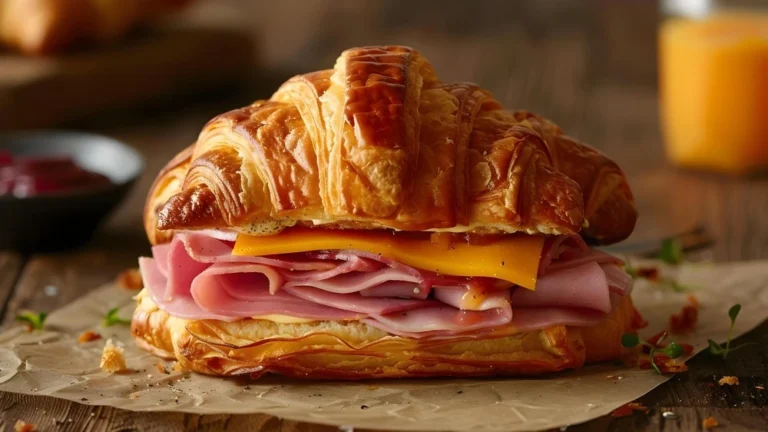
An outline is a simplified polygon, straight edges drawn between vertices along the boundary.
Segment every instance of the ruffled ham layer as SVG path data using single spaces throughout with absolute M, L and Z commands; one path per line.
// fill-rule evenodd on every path
M 535 292 L 498 279 L 445 276 L 397 263 L 378 255 L 357 251 L 323 251 L 264 257 L 233 256 L 231 241 L 202 233 L 177 233 L 171 243 L 153 246 L 153 258 L 139 258 L 145 289 L 157 305 L 172 316 L 193 320 L 212 319 L 230 321 L 279 315 L 310 320 L 359 320 L 395 335 L 416 338 L 452 336 L 510 326 L 517 331 L 529 331 L 559 325 L 592 326 L 603 320 L 621 298 L 631 293 L 631 277 L 619 267 L 623 262 L 607 254 L 588 248 L 578 236 L 552 238 L 545 243 Z

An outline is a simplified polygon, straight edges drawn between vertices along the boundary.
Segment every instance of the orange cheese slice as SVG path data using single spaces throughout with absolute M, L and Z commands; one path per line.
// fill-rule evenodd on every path
M 357 250 L 377 254 L 410 266 L 447 275 L 472 277 L 481 276 L 501 279 L 531 289 L 535 289 L 539 263 L 544 242 L 544 236 L 507 236 L 486 244 L 469 244 L 465 242 L 455 242 L 448 245 L 420 238 L 396 235 L 389 231 L 361 231 L 294 228 L 269 236 L 254 236 L 239 234 L 232 255 L 245 256 L 260 256 L 323 250 Z

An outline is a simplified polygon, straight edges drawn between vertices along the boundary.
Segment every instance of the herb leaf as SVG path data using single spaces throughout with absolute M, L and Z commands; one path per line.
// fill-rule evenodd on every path
M 659 255 L 659 259 L 670 265 L 678 265 L 684 260 L 683 251 L 682 245 L 679 239 L 673 238 L 664 239 L 662 243 L 662 247 Z
M 640 340 L 637 334 L 633 333 L 624 333 L 621 339 L 621 343 L 624 347 L 628 348 L 632 348 L 636 346 L 640 343 Z
M 736 320 L 740 312 L 741 308 L 741 304 L 734 304 L 728 311 L 728 315 L 730 319 L 730 326 L 725 347 L 712 340 L 708 340 L 710 351 L 713 355 L 719 355 L 726 359 L 730 352 L 749 344 L 745 344 L 735 347 L 732 350 L 730 345 Z
M 650 357 L 650 363 L 653 368 L 659 375 L 663 375 L 663 374 L 658 366 L 656 365 L 654 356 L 657 349 L 655 347 L 651 348 L 649 355 Z
M 731 320 L 731 325 L 733 325 L 741 309 L 741 305 L 739 304 L 735 304 L 729 309 L 728 314 Z
M 670 358 L 675 359 L 683 355 L 685 352 L 684 348 L 675 342 L 670 342 L 666 348 L 658 350 L 669 356 Z
M 41 330 L 47 317 L 47 313 L 45 312 L 36 313 L 31 311 L 22 311 L 19 315 L 15 316 L 17 321 L 26 323 L 30 330 Z
M 724 350 L 722 346 L 715 341 L 711 339 L 708 340 L 709 348 L 710 352 L 714 355 L 722 355 L 722 354 Z
M 639 345 L 649 348 L 649 354 L 650 364 L 657 374 L 663 375 L 663 373 L 659 367 L 655 362 L 655 354 L 659 352 L 663 353 L 673 360 L 682 356 L 686 353 L 685 348 L 675 342 L 670 342 L 665 348 L 660 348 L 659 345 L 665 340 L 668 335 L 666 331 L 660 334 L 654 343 L 647 342 L 639 339 L 638 335 L 634 333 L 625 333 L 622 335 L 621 342 L 624 347 L 632 348 Z M 715 344 L 719 349 L 719 347 L 714 341 L 710 341 L 710 345 Z
M 118 324 L 125 325 L 130 325 L 131 321 L 126 319 L 123 319 L 118 316 L 119 308 L 116 307 L 109 310 L 105 316 L 103 322 L 103 326 L 107 327 Z

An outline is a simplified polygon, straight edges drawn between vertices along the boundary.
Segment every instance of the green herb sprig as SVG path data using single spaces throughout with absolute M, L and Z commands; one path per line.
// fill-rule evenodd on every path
M 665 263 L 672 265 L 679 265 L 685 260 L 682 244 L 679 239 L 675 238 L 663 239 L 660 253 L 658 258 Z
M 685 354 L 685 349 L 675 342 L 670 342 L 665 348 L 659 348 L 658 345 L 662 343 L 667 336 L 667 332 L 665 330 L 658 339 L 655 345 L 649 343 L 640 339 L 636 333 L 626 333 L 622 335 L 621 342 L 624 347 L 629 348 L 633 348 L 640 345 L 650 348 L 650 361 L 651 365 L 656 372 L 661 375 L 663 374 L 659 367 L 656 365 L 654 356 L 658 352 L 663 353 L 673 359 L 678 358 Z
M 42 330 L 48 313 L 44 312 L 37 313 L 30 311 L 22 311 L 19 315 L 15 316 L 17 321 L 22 322 L 26 324 L 30 330 Z
M 730 321 L 730 326 L 725 347 L 710 338 L 708 341 L 710 352 L 714 355 L 723 357 L 724 359 L 727 358 L 728 354 L 736 350 L 750 345 L 754 345 L 754 343 L 747 343 L 731 348 L 731 343 L 735 322 L 741 310 L 741 304 L 735 304 L 729 309 L 728 314 Z
M 130 325 L 131 321 L 126 319 L 123 319 L 118 316 L 119 308 L 111 308 L 104 317 L 103 324 L 106 327 L 108 327 L 119 324 L 122 325 Z

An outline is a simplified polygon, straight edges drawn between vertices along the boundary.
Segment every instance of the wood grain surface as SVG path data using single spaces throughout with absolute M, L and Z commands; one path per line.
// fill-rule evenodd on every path
M 242 34 L 227 29 L 188 27 L 165 28 L 136 34 L 114 47 L 77 51 L 58 58 L 42 57 L 23 57 L 10 52 L 0 52 L 0 129 L 45 128 L 83 119 L 110 109 L 151 106 L 193 94 L 229 88 L 245 79 L 252 71 L 254 54 L 251 41 Z
M 74 126 L 113 136 L 134 146 L 146 159 L 147 170 L 131 195 L 87 247 L 72 253 L 23 257 L 11 252 L 0 252 L 0 300 L 2 323 L 10 326 L 19 309 L 53 310 L 115 276 L 118 270 L 136 265 L 135 256 L 149 252 L 139 219 L 144 197 L 155 174 L 174 153 L 193 142 L 206 120 L 219 112 L 269 95 L 279 81 L 295 73 L 329 67 L 340 50 L 349 46 L 380 43 L 405 43 L 421 49 L 445 80 L 472 80 L 490 89 L 509 108 L 525 108 L 552 118 L 569 133 L 609 153 L 627 171 L 642 214 L 631 244 L 651 243 L 664 236 L 702 226 L 716 241 L 702 256 L 720 261 L 768 258 L 768 177 L 734 178 L 678 170 L 666 165 L 658 118 L 658 96 L 655 83 L 657 10 L 655 2 L 575 1 L 376 1 L 330 0 L 269 2 L 265 1 L 220 0 L 215 6 L 234 10 L 244 23 L 242 28 L 259 38 L 260 63 L 265 66 L 251 81 L 247 91 L 181 104 L 169 104 L 129 115 L 108 114 L 77 122 Z M 768 387 L 768 324 L 764 324 L 738 341 L 756 343 L 726 360 L 702 353 L 689 362 L 690 369 L 638 400 L 652 409 L 649 414 L 637 412 L 626 418 L 605 417 L 567 428 L 571 431 L 680 431 L 699 430 L 703 419 L 713 415 L 725 430 L 765 430 L 768 423 L 768 392 L 755 386 Z M 106 407 L 92 407 L 49 398 L 1 393 L 0 398 L 0 426 L 10 431 L 18 418 L 39 425 L 44 430 L 81 431 L 133 430 L 328 431 L 339 429 L 279 419 L 265 415 L 209 416 L 163 413 L 134 413 Z M 726 374 L 739 377 L 740 385 L 720 387 L 715 381 Z M 665 410 L 674 413 L 674 418 L 663 417 Z

